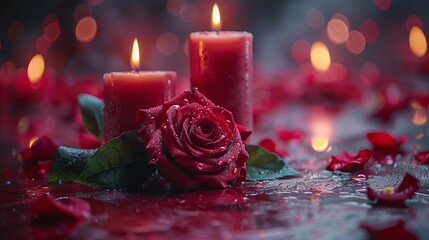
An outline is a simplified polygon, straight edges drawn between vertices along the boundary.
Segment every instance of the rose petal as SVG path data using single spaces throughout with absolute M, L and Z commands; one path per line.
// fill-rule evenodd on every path
M 343 152 L 336 156 L 332 156 L 328 158 L 329 164 L 326 169 L 330 171 L 336 171 L 336 170 L 344 172 L 354 172 L 359 171 L 364 169 L 364 164 L 370 159 L 372 155 L 372 151 L 368 150 L 361 150 L 355 155 L 351 155 L 347 152 Z
M 418 153 L 414 155 L 415 159 L 416 159 L 422 164 L 429 164 L 429 150 L 426 151 L 420 152 L 418 152 Z
M 34 216 L 35 221 L 39 223 L 45 224 L 56 223 L 62 221 L 69 221 L 84 220 L 90 217 L 90 205 L 85 201 L 78 198 L 73 197 L 69 197 L 61 200 L 56 200 L 49 195 L 45 194 L 38 198 L 35 202 L 31 204 L 31 211 Z
M 419 188 L 419 180 L 407 173 L 406 173 L 400 185 L 392 192 L 387 192 L 383 191 L 379 192 L 374 191 L 372 188 L 368 187 L 367 190 L 367 195 L 370 200 L 375 202 L 375 205 L 380 206 L 403 208 L 406 207 L 405 201 L 412 198 L 414 194 Z
M 405 228 L 405 223 L 401 220 L 396 222 L 392 225 L 384 228 L 378 228 L 368 223 L 362 223 L 360 227 L 366 230 L 369 235 L 371 240 L 397 239 L 417 240 L 418 239 L 416 235 Z
M 46 136 L 43 136 L 39 138 L 28 148 L 22 150 L 19 154 L 21 160 L 27 162 L 35 162 L 43 160 L 48 160 L 53 159 L 57 150 L 58 146 L 58 144 L 57 143 Z
M 367 138 L 368 140 L 375 148 L 386 149 L 398 148 L 399 142 L 393 137 L 389 134 L 384 132 L 373 132 L 367 134 Z
M 277 148 L 276 144 L 272 139 L 266 138 L 264 139 L 262 139 L 259 143 L 260 146 L 264 148 L 270 152 L 271 152 L 278 155 L 283 158 L 287 156 L 288 154 L 287 152 L 281 149 Z
M 136 117 L 136 125 L 138 130 L 139 128 L 139 135 L 143 140 L 146 144 L 149 141 L 152 135 L 155 131 L 159 127 L 161 119 L 160 118 L 157 122 L 156 119 L 157 119 L 161 116 L 162 110 L 162 106 L 158 106 L 153 108 L 147 109 L 142 109 L 138 110 Z

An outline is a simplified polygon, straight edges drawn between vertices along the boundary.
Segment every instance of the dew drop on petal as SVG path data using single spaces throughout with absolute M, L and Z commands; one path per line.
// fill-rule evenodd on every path
M 239 169 L 235 168 L 233 170 L 233 174 L 236 174 L 238 170 Z M 230 160 L 230 159 L 229 158 L 229 160 Z

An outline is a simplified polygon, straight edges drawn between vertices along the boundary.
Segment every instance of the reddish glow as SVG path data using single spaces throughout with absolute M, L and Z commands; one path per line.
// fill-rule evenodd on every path
M 157 47 L 157 48 L 162 54 L 169 55 L 174 53 L 178 49 L 179 41 L 177 37 L 177 36 L 172 33 L 168 32 L 161 34 L 158 38 L 156 43 Z
M 98 5 L 102 3 L 103 3 L 104 0 L 87 0 L 88 3 L 94 6 Z
M 328 77 L 329 80 L 334 81 L 340 81 L 344 79 L 347 75 L 347 69 L 344 65 L 337 63 L 332 63 L 329 69 L 326 73 Z
M 185 10 L 187 6 L 187 4 L 185 0 L 169 0 L 167 3 L 167 10 L 171 15 L 175 15 L 177 16 L 183 13 Z
M 409 35 L 409 45 L 411 50 L 414 55 L 418 57 L 422 57 L 426 54 L 427 48 L 427 43 L 425 35 L 422 30 L 418 27 L 415 26 L 411 28 Z
M 50 45 L 50 41 L 47 41 L 44 36 L 41 36 L 37 39 L 36 44 L 36 48 L 40 53 L 44 53 L 49 49 L 51 44 Z
M 305 18 L 307 23 L 311 28 L 318 29 L 322 28 L 325 22 L 325 18 L 321 11 L 319 9 L 311 8 L 306 12 Z
M 414 26 L 421 28 L 420 29 L 424 28 L 423 27 L 423 26 L 421 18 L 415 15 L 410 15 L 406 20 L 406 27 L 409 32 Z
M 92 17 L 84 17 L 77 24 L 75 32 L 77 40 L 84 43 L 87 43 L 91 41 L 95 38 L 97 31 L 97 25 L 95 19 Z
M 183 21 L 187 23 L 192 23 L 198 20 L 199 16 L 199 8 L 194 5 L 188 4 L 185 10 L 180 16 L 182 20 Z
M 391 0 L 374 0 L 374 3 L 377 8 L 381 10 L 388 10 L 390 8 L 391 4 Z
M 186 56 L 189 56 L 189 40 L 187 40 L 189 39 L 185 40 L 183 47 L 183 50 Z
M 338 19 L 342 21 L 346 24 L 347 28 L 349 28 L 349 22 L 346 16 L 340 13 L 337 13 L 333 15 L 332 18 L 333 19 Z
M 45 69 L 45 62 L 43 56 L 39 54 L 37 54 L 31 59 L 28 65 L 27 72 L 28 78 L 31 83 L 35 85 L 37 85 L 43 74 Z
M 137 38 L 134 38 L 134 39 L 131 56 L 130 60 L 131 68 L 134 70 L 138 70 L 140 67 L 140 54 L 139 47 L 138 43 Z
M 346 46 L 349 51 L 354 54 L 358 54 L 362 53 L 365 48 L 366 42 L 365 43 L 365 38 L 361 32 L 357 31 L 352 31 L 349 33 L 349 37 L 347 43 L 346 41 Z
M 378 82 L 380 76 L 380 72 L 379 68 L 375 64 L 371 62 L 366 62 L 362 67 L 360 74 L 362 81 L 369 86 L 374 86 L 376 82 Z
M 310 45 L 306 40 L 302 39 L 298 40 L 293 44 L 291 51 L 292 58 L 298 63 L 302 63 L 307 62 L 309 61 L 310 51 Z
M 14 21 L 9 27 L 8 30 L 8 34 L 9 40 L 14 41 L 18 40 L 23 34 L 24 30 L 24 26 L 22 22 L 18 21 Z
M 366 21 L 362 22 L 360 29 L 361 32 L 364 36 L 366 40 L 366 42 L 371 43 L 375 42 L 378 39 L 379 31 L 378 25 L 372 20 L 364 20 Z
M 61 30 L 60 29 L 60 25 L 59 27 L 58 23 L 49 23 L 44 29 L 44 33 L 43 35 L 46 41 L 53 42 L 57 40 L 59 38 Z
M 43 20 L 43 24 L 42 25 L 44 29 L 48 24 L 53 23 L 58 23 L 59 21 L 58 16 L 54 14 L 50 14 L 46 16 Z
M 310 52 L 310 56 L 311 62 L 314 68 L 319 71 L 324 72 L 328 70 L 331 64 L 331 60 L 329 51 L 327 47 L 324 43 L 320 42 L 315 42 L 311 47 Z
M 0 84 L 4 84 L 6 85 L 10 83 L 15 77 L 16 71 L 15 65 L 10 61 L 7 61 L 1 66 L 0 71 Z
M 327 35 L 330 40 L 334 43 L 337 44 L 341 44 L 346 42 L 349 36 L 349 30 L 347 26 L 342 20 L 336 18 L 332 18 L 328 23 L 327 28 Z
M 77 21 L 85 17 L 92 16 L 92 6 L 86 3 L 83 3 L 76 7 L 74 11 L 74 20 Z
M 213 6 L 212 13 L 212 20 L 211 24 L 212 30 L 218 31 L 220 30 L 222 26 L 221 22 L 221 18 L 219 9 L 217 4 L 216 2 Z

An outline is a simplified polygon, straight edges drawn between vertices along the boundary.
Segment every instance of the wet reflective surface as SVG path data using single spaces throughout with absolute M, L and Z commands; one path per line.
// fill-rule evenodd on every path
M 404 147 L 409 154 L 424 147 L 427 140 L 414 138 L 425 127 L 416 127 L 411 124 L 412 114 L 405 113 L 392 123 L 393 127 L 366 120 L 363 110 L 358 108 L 345 108 L 336 112 L 292 106 L 282 109 L 272 114 L 271 118 L 261 122 L 254 141 L 266 137 L 275 137 L 277 126 L 303 131 L 304 138 L 298 141 L 283 142 L 279 145 L 289 153 L 285 160 L 302 173 L 302 177 L 272 181 L 248 182 L 227 189 L 186 193 L 177 192 L 161 183 L 146 191 L 129 192 L 118 190 L 102 190 L 78 184 L 47 185 L 47 176 L 35 165 L 22 165 L 12 154 L 13 145 L 5 147 L 1 154 L 0 197 L 0 239 L 41 239 L 69 237 L 75 239 L 257 239 L 366 239 L 369 235 L 359 226 L 364 223 L 379 227 L 386 227 L 398 220 L 404 220 L 406 229 L 423 239 L 429 239 L 429 165 L 420 165 L 408 154 L 398 159 L 395 164 L 381 164 L 371 161 L 366 171 L 358 174 L 334 173 L 325 170 L 327 157 L 345 150 L 355 154 L 359 148 L 371 148 L 364 136 L 370 130 L 391 130 L 395 134 L 407 134 L 410 139 Z M 34 225 L 29 209 L 30 203 L 46 192 L 57 198 L 73 196 L 83 199 L 91 205 L 92 218 L 85 222 L 56 224 L 48 227 Z M 372 206 L 367 200 L 366 191 L 368 185 L 379 191 L 389 186 L 397 187 L 406 171 L 420 179 L 421 187 L 412 200 L 406 202 L 407 208 L 399 209 Z M 312 140 L 314 135 L 325 136 L 329 141 L 324 150 L 319 150 Z

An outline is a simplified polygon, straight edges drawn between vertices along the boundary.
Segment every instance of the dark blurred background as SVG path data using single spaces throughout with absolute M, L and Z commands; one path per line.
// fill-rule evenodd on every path
M 375 0 L 356 1 L 348 0 L 292 0 L 288 1 L 268 0 L 218 0 L 221 14 L 223 30 L 248 31 L 254 35 L 254 46 L 255 118 L 256 124 L 262 116 L 269 116 L 267 112 L 285 103 L 298 100 L 307 103 L 318 103 L 326 101 L 336 104 L 353 101 L 384 121 L 389 121 L 394 111 L 411 107 L 425 117 L 420 120 L 419 125 L 426 125 L 426 110 L 429 100 L 427 37 L 429 21 L 429 1 L 414 0 L 410 1 Z M 77 121 L 75 97 L 84 92 L 102 97 L 102 75 L 107 72 L 130 70 L 129 61 L 133 39 L 137 36 L 140 46 L 142 70 L 172 70 L 178 73 L 178 93 L 189 86 L 188 36 L 193 31 L 210 31 L 212 0 L 156 0 L 134 1 L 80 0 L 48 0 L 30 1 L 17 0 L 0 2 L 0 128 L 3 132 L 0 136 L 6 143 L 10 138 L 4 131 L 12 129 L 12 135 L 26 135 L 22 143 L 35 136 L 45 134 L 61 137 L 72 135 L 79 126 L 72 127 L 67 133 L 62 126 L 71 126 Z M 44 58 L 45 66 L 43 76 L 30 83 L 26 71 L 31 59 L 37 54 L 39 61 L 30 72 L 34 73 L 41 69 L 40 58 Z
M 101 76 L 104 72 L 128 70 L 130 50 L 133 38 L 137 37 L 140 42 L 143 69 L 161 69 L 177 71 L 182 78 L 188 78 L 187 38 L 190 32 L 210 29 L 211 7 L 215 1 L 171 0 L 133 1 L 108 1 L 104 0 L 58 1 L 47 0 L 33 1 L 1 1 L 0 42 L 0 64 L 10 61 L 17 68 L 26 67 L 31 58 L 40 52 L 46 60 L 46 65 L 53 68 L 56 74 L 66 74 L 70 76 L 86 74 L 93 74 Z M 254 33 L 255 64 L 269 69 L 284 68 L 291 69 L 308 61 L 307 46 L 319 40 L 327 45 L 331 53 L 331 61 L 359 69 L 369 61 L 382 68 L 396 66 L 404 56 L 408 43 L 408 36 L 411 26 L 415 25 L 427 32 L 429 2 L 416 0 L 412 1 L 373 0 L 359 1 L 328 0 L 324 1 L 301 0 L 291 1 L 281 1 L 236 0 L 232 1 L 219 1 L 224 30 L 244 30 Z M 329 21 L 334 18 L 342 18 L 348 25 L 348 30 L 361 32 L 365 38 L 365 46 L 359 54 L 350 53 L 345 43 L 335 44 L 327 38 L 326 29 Z

